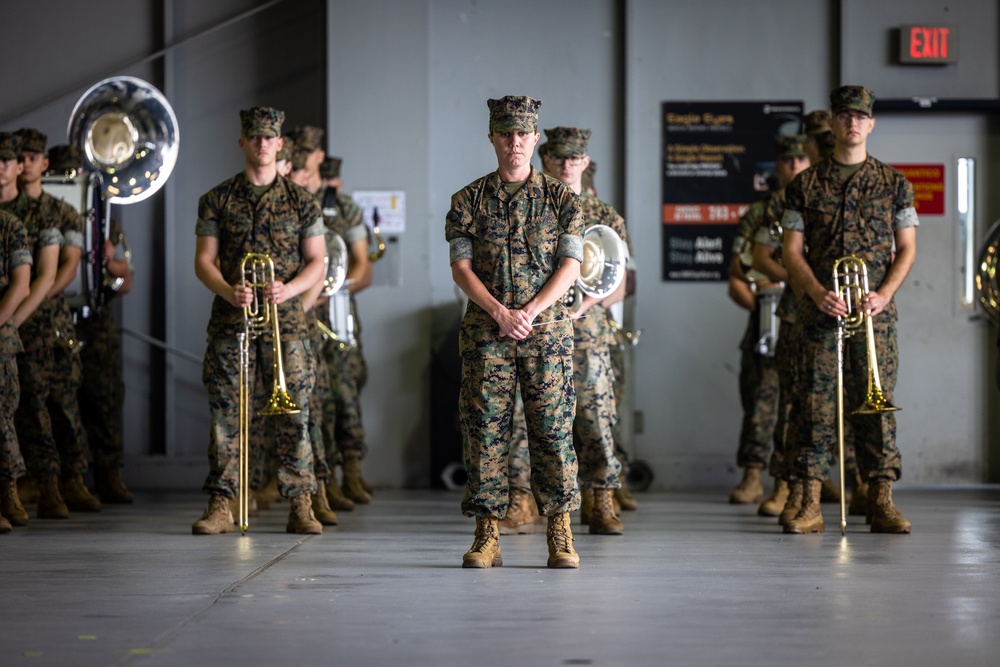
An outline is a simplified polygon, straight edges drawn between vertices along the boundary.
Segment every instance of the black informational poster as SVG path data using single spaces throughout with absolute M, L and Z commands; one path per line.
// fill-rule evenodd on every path
M 663 102 L 662 107 L 663 146 L 662 153 L 662 186 L 663 260 L 662 280 L 667 281 L 722 281 L 727 279 L 733 241 L 738 220 L 749 204 L 767 195 L 767 183 L 775 165 L 775 141 L 782 136 L 800 133 L 803 104 L 799 102 L 717 102 Z

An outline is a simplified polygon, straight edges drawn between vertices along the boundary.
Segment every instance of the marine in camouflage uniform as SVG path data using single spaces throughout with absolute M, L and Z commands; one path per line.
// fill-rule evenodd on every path
M 582 252 L 583 221 L 576 196 L 568 186 L 531 168 L 530 158 L 538 139 L 537 110 L 541 103 L 531 98 L 510 96 L 490 101 L 490 140 L 498 158 L 498 170 L 476 180 L 453 195 L 445 226 L 454 280 L 470 299 L 459 333 L 463 372 L 458 406 L 468 480 L 462 504 L 463 514 L 477 518 L 476 535 L 472 548 L 462 557 L 465 568 L 501 565 L 497 521 L 504 516 L 509 502 L 507 459 L 511 440 L 515 387 L 519 387 L 524 403 L 532 472 L 532 486 L 539 511 L 548 517 L 549 567 L 578 567 L 580 561 L 573 547 L 568 513 L 579 505 L 576 456 L 572 444 L 572 424 L 576 409 L 572 365 L 573 327 L 561 298 L 578 276 Z
M 372 269 L 368 246 L 369 242 L 368 229 L 363 220 L 362 210 L 342 189 L 341 170 L 342 158 L 330 157 L 322 163 L 320 172 L 325 184 L 316 196 L 322 204 L 325 223 L 328 229 L 340 235 L 348 249 L 349 258 L 347 278 L 344 288 L 350 293 L 350 311 L 353 322 L 354 343 L 330 341 L 323 347 L 330 373 L 331 397 L 324 415 L 325 438 L 328 457 L 341 463 L 343 471 L 342 492 L 350 501 L 365 504 L 371 501 L 371 488 L 362 478 L 360 464 L 367 452 L 366 438 L 361 409 L 361 393 L 367 381 L 368 372 L 361 341 L 362 328 L 355 296 L 371 284 Z M 327 325 L 332 326 L 336 323 L 327 321 Z
M 263 290 L 268 303 L 276 303 L 287 392 L 301 412 L 271 417 L 278 458 L 277 479 L 281 495 L 292 500 L 287 531 L 302 533 L 322 533 L 322 527 L 312 513 L 310 496 L 316 489 L 309 433 L 309 397 L 314 385 L 314 364 L 305 315 L 299 295 L 322 279 L 324 254 L 322 215 L 312 196 L 276 173 L 275 154 L 280 149 L 283 112 L 261 106 L 239 112 L 243 130 L 239 141 L 246 158 L 246 169 L 202 196 L 198 205 L 196 268 L 199 279 L 216 294 L 208 329 L 208 343 L 203 370 L 203 380 L 209 395 L 211 414 L 209 473 L 203 488 L 211 497 L 208 508 L 193 528 L 194 534 L 210 534 L 233 531 L 228 502 L 238 491 L 240 335 L 244 330 L 243 308 L 253 299 L 253 290 L 241 283 L 241 263 L 248 253 L 267 253 L 274 262 L 274 281 Z M 269 329 L 249 341 L 249 373 L 256 374 L 259 365 L 265 386 L 273 385 L 273 337 Z
M 787 270 L 781 261 L 781 248 L 783 232 L 781 222 L 785 206 L 784 187 L 767 200 L 764 216 L 766 222 L 758 228 L 754 242 L 754 268 L 773 280 L 787 283 L 776 312 L 779 318 L 779 334 L 775 354 L 779 378 L 779 392 L 778 415 L 774 433 L 774 448 L 768 470 L 776 480 L 774 491 L 760 506 L 758 513 L 765 516 L 779 516 L 782 526 L 798 512 L 802 501 L 802 481 L 798 479 L 795 463 L 799 457 L 795 436 L 798 428 L 793 423 L 801 411 L 796 404 L 800 395 L 797 382 L 797 363 L 801 348 L 801 327 L 796 324 L 797 294 L 790 281 Z M 833 149 L 833 141 L 829 126 L 830 113 L 825 110 L 817 110 L 804 117 L 805 137 L 801 147 L 813 165 L 831 156 Z M 845 437 L 845 467 L 856 475 L 857 467 L 854 455 L 853 438 Z M 824 482 L 824 492 L 831 490 L 830 498 L 839 502 L 839 487 L 831 484 L 828 474 Z M 851 505 L 867 502 L 862 485 L 858 484 Z
M 11 171 L 15 162 L 5 158 L 5 170 L 0 197 L 0 209 L 16 216 L 24 224 L 29 248 L 33 255 L 30 295 L 19 306 L 13 318 L 25 350 L 18 354 L 17 366 L 21 396 L 15 415 L 15 426 L 28 471 L 38 484 L 40 497 L 37 511 L 39 518 L 67 518 L 68 511 L 60 490 L 60 456 L 53 433 L 48 404 L 54 373 L 54 336 L 51 320 L 44 316 L 41 306 L 53 284 L 57 272 L 62 235 L 55 220 L 42 218 L 39 214 L 37 203 L 16 190 L 16 181 L 8 178 L 13 173 L 19 174 L 24 166 L 18 161 L 16 172 Z M 0 150 L 16 152 L 20 157 L 20 138 L 6 133 L 0 133 Z
M 574 422 L 574 441 L 579 462 L 581 492 L 593 495 L 593 510 L 590 516 L 581 512 L 592 534 L 623 534 L 624 526 L 613 508 L 613 493 L 621 487 L 621 465 L 616 457 L 613 430 L 618 420 L 610 355 L 610 348 L 614 340 L 606 306 L 622 297 L 626 288 L 623 282 L 614 294 L 601 299 L 583 294 L 579 308 L 574 315 L 574 384 L 577 396 L 576 414 Z M 597 224 L 610 227 L 624 242 L 628 242 L 624 220 L 611 206 L 583 191 L 582 176 L 588 165 L 587 145 L 591 133 L 589 129 L 559 127 L 545 130 L 547 140 L 544 159 L 546 173 L 561 180 L 578 193 L 585 229 Z
M 869 290 L 855 306 L 871 316 L 879 375 L 886 399 L 891 404 L 897 369 L 896 305 L 892 298 L 903 282 L 915 258 L 917 217 L 912 186 L 900 172 L 866 154 L 867 137 L 876 124 L 872 116 L 874 93 L 860 86 L 844 86 L 831 92 L 832 128 L 836 143 L 833 157 L 802 173 L 786 190 L 783 255 L 794 280 L 808 295 L 799 305 L 798 316 L 804 330 L 801 375 L 803 399 L 797 468 L 804 481 L 804 500 L 800 512 L 784 526 L 787 533 L 821 532 L 824 528 L 819 506 L 819 481 L 830 462 L 837 440 L 837 321 L 848 314 L 847 304 L 832 290 L 834 262 L 853 253 L 866 263 Z M 891 411 L 859 416 L 850 411 L 865 400 L 868 384 L 866 337 L 860 330 L 846 340 L 843 361 L 845 419 L 852 423 L 860 475 L 870 484 L 869 507 L 873 532 L 909 533 L 911 527 L 891 501 L 891 488 L 901 473 L 901 462 L 895 439 L 895 417 Z
M 16 485 L 17 479 L 25 473 L 25 465 L 21 455 L 14 423 L 14 417 L 20 394 L 17 367 L 17 353 L 23 350 L 13 318 L 16 309 L 28 294 L 31 277 L 32 260 L 25 228 L 14 215 L 0 210 L 0 532 L 8 532 L 12 525 L 27 525 L 27 515 L 20 503 Z M 0 152 L 0 160 L 17 160 L 13 152 Z
M 778 379 L 774 357 L 758 350 L 761 310 L 759 296 L 753 297 L 745 332 L 739 347 L 741 354 L 739 384 L 743 414 L 736 460 L 738 467 L 743 468 L 743 477 L 731 493 L 729 500 L 733 504 L 756 503 L 763 498 L 764 491 L 760 476 L 772 449 L 772 437 L 776 416 L 778 392 Z M 766 199 L 751 204 L 738 223 L 733 249 L 733 270 L 737 270 L 738 277 L 746 281 L 758 295 L 761 288 L 773 288 L 764 276 L 750 270 L 752 262 L 752 240 L 756 231 L 763 223 Z
M 77 397 L 82 380 L 82 363 L 79 355 L 80 349 L 70 308 L 62 292 L 77 276 L 83 249 L 83 219 L 71 205 L 44 192 L 41 182 L 42 175 L 50 167 L 46 152 L 47 136 L 33 128 L 23 128 L 17 132 L 22 142 L 22 160 L 26 164 L 20 180 L 21 189 L 36 205 L 41 219 L 55 221 L 63 236 L 58 273 L 47 299 L 40 305 L 38 315 L 50 321 L 54 338 L 54 369 L 48 402 L 53 434 L 61 457 L 62 494 L 68 509 L 76 511 L 101 511 L 100 502 L 85 485 L 84 478 L 88 469 L 89 452 Z
M 89 447 L 94 458 L 96 483 L 101 501 L 117 504 L 131 504 L 135 499 L 122 480 L 121 471 L 124 465 L 124 446 L 122 428 L 122 420 L 125 395 L 121 353 L 121 339 L 112 306 L 106 305 L 100 308 L 93 308 L 77 316 L 76 331 L 80 344 L 79 357 L 83 367 L 82 380 L 78 394 L 81 415 Z M 111 219 L 108 238 L 101 252 L 109 275 L 122 281 L 115 294 L 123 295 L 131 289 L 133 266 L 124 235 L 117 220 Z

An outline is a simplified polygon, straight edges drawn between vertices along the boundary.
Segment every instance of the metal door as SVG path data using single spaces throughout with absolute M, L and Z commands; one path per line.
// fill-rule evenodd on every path
M 904 410 L 897 415 L 898 442 L 903 455 L 903 483 L 951 483 L 982 482 L 996 475 L 989 473 L 998 448 L 990 443 L 997 430 L 996 390 L 992 368 L 995 353 L 996 327 L 979 312 L 975 291 L 969 292 L 969 279 L 982 237 L 994 219 L 1000 216 L 1000 198 L 990 187 L 997 175 L 996 134 L 987 114 L 924 112 L 880 113 L 868 145 L 871 154 L 889 164 L 938 164 L 944 167 L 944 215 L 921 214 L 917 237 L 917 260 L 907 280 L 896 296 L 899 313 L 899 372 L 894 403 Z

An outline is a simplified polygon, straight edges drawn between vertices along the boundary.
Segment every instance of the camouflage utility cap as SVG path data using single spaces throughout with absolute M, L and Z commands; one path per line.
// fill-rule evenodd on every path
M 832 113 L 836 114 L 842 111 L 855 110 L 866 114 L 869 116 L 873 116 L 873 106 L 875 99 L 874 93 L 870 90 L 862 86 L 843 86 L 831 92 L 830 96 Z
M 521 96 L 506 96 L 500 99 L 488 99 L 487 103 L 490 113 L 490 133 L 515 130 L 537 132 L 538 110 L 542 102 L 529 97 Z
M 21 141 L 21 153 L 30 152 L 45 153 L 47 142 L 47 136 L 36 129 L 32 128 L 21 128 L 14 134 L 18 135 Z
M 791 135 L 782 137 L 776 141 L 776 148 L 778 160 L 790 157 L 808 157 L 803 146 L 805 139 L 804 135 Z
M 282 124 L 285 116 L 284 112 L 270 107 L 255 107 L 250 109 L 240 111 L 242 133 L 243 137 L 261 136 L 270 137 L 280 137 Z
M 57 145 L 51 147 L 48 152 L 49 166 L 49 171 L 56 173 L 65 173 L 82 169 L 83 163 L 80 150 L 76 145 Z
M 338 157 L 328 157 L 321 163 L 319 171 L 321 177 L 330 179 L 340 177 L 342 158 Z
M 318 127 L 309 125 L 295 126 L 291 131 L 290 134 L 295 142 L 297 148 L 301 148 L 310 152 L 323 149 L 323 144 L 324 130 Z
M 584 171 L 582 175 L 581 183 L 584 189 L 596 189 L 594 182 L 594 176 L 597 170 L 597 162 L 592 159 Z
M 587 154 L 588 141 L 591 135 L 591 129 L 564 127 L 557 127 L 544 130 L 547 140 L 547 155 L 558 156 L 583 156 Z
M 291 160 L 293 170 L 301 170 L 306 168 L 306 164 L 310 151 L 300 147 L 299 147 L 297 143 L 292 151 Z
M 0 132 L 0 159 L 9 160 L 18 159 L 20 155 L 20 139 L 17 135 L 7 132 Z
M 830 112 L 826 110 L 816 110 L 807 115 L 804 120 L 805 134 L 810 136 L 830 131 L 829 123 L 831 116 Z

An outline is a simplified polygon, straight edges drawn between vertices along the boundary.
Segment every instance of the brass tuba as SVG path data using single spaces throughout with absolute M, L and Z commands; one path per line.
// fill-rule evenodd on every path
M 583 249 L 583 258 L 580 269 L 580 276 L 564 297 L 564 303 L 573 312 L 579 310 L 584 294 L 601 299 L 608 297 L 616 291 L 625 278 L 628 249 L 621 237 L 610 226 L 598 224 L 590 227 L 584 232 Z
M 975 281 L 980 304 L 989 317 L 1000 324 L 1000 287 L 997 282 L 997 273 L 998 253 L 1000 253 L 1000 220 L 996 220 L 988 231 L 980 251 Z
M 337 343 L 341 348 L 352 347 L 356 344 L 353 316 L 351 312 L 350 294 L 346 278 L 349 266 L 349 251 L 343 238 L 336 232 L 328 229 L 326 233 L 327 252 L 326 259 L 326 275 L 322 295 L 328 297 L 328 321 L 317 320 L 318 326 L 324 337 Z
M 122 76 L 105 79 L 89 88 L 77 102 L 70 117 L 67 131 L 70 145 L 79 150 L 84 164 L 83 174 L 70 177 L 83 189 L 81 212 L 85 212 L 85 238 L 79 291 L 82 306 L 99 309 L 114 292 L 102 288 L 105 280 L 101 255 L 104 240 L 110 236 L 110 204 L 133 204 L 148 198 L 165 184 L 176 163 L 179 143 L 179 130 L 175 114 L 162 93 L 150 84 L 138 78 Z

